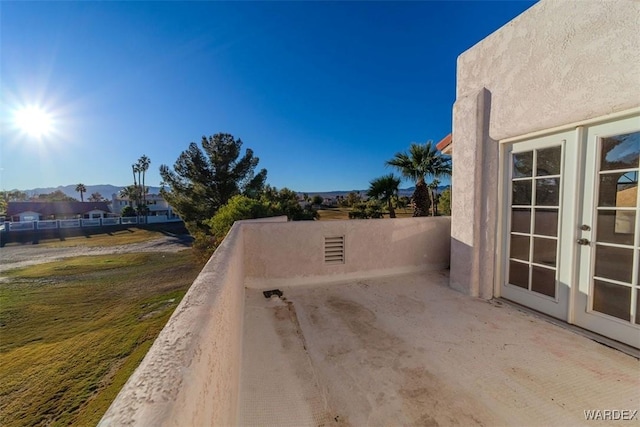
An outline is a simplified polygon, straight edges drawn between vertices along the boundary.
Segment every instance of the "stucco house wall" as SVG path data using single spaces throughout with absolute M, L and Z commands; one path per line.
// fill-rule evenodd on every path
M 177 216 L 167 201 L 159 194 L 147 194 L 147 205 L 151 216 L 164 215 L 169 219 L 177 218 Z M 121 198 L 118 194 L 114 193 L 112 196 L 112 209 L 115 214 L 120 215 L 123 209 L 127 206 L 134 206 L 133 202 L 127 198 Z
M 26 211 L 19 214 L 19 220 L 20 222 L 31 221 L 36 221 L 40 220 L 41 216 L 38 212 L 32 211 Z
M 631 109 L 640 106 L 640 3 L 631 0 L 611 1 L 589 0 L 577 2 L 569 1 L 545 0 L 537 4 L 459 56 L 457 66 L 457 84 L 453 123 L 453 158 L 451 286 L 470 295 L 488 298 L 493 297 L 493 284 L 496 271 L 496 247 L 499 177 L 499 141 L 536 131 L 540 131 Z

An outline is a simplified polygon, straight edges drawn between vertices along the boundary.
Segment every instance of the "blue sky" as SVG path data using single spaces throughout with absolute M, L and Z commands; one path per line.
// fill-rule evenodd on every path
M 0 170 L 0 189 L 26 189 L 79 183 L 126 185 L 132 182 L 130 166 L 144 153 L 153 161 L 147 176 L 148 185 L 159 185 L 159 165 L 173 163 L 190 142 L 199 142 L 202 136 L 225 132 L 238 137 L 260 157 L 260 167 L 267 167 L 269 184 L 308 192 L 367 188 L 370 180 L 391 171 L 383 163 L 399 151 L 406 150 L 411 142 L 438 141 L 450 132 L 457 56 L 531 6 L 534 2 L 439 2 L 0 2 Z M 51 116 L 51 132 L 37 138 L 16 126 L 16 110 L 34 105 Z

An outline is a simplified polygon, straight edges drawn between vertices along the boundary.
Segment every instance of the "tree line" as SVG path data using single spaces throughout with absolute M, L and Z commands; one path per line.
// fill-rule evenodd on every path
M 234 221 L 285 214 L 290 220 L 311 220 L 319 218 L 313 205 L 322 203 L 321 197 L 312 198 L 305 194 L 306 205 L 299 203 L 297 193 L 287 188 L 279 189 L 266 184 L 267 169 L 258 169 L 259 159 L 250 148 L 242 149 L 242 140 L 226 133 L 218 133 L 209 137 L 203 136 L 199 145 L 193 142 L 179 156 L 173 166 L 160 165 L 160 174 L 162 178 L 161 195 L 181 217 L 194 240 L 194 247 L 206 260 L 226 235 Z M 364 201 L 359 197 L 348 195 L 347 200 L 353 207 L 352 218 L 371 218 L 382 217 L 382 205 L 386 208 L 391 218 L 395 217 L 395 209 L 408 206 L 411 201 L 415 216 L 438 215 L 438 196 L 437 191 L 438 179 L 452 174 L 450 157 L 441 154 L 430 141 L 425 144 L 411 144 L 408 153 L 398 153 L 385 164 L 397 169 L 403 177 L 414 179 L 416 187 L 411 199 L 398 197 L 398 187 L 402 179 L 391 174 L 371 180 L 367 195 L 370 200 Z M 144 182 L 145 162 L 140 161 L 133 167 L 134 185 L 130 190 L 139 200 L 144 191 Z
M 364 200 L 360 193 L 352 192 L 345 197 L 339 198 L 339 204 L 344 207 L 351 207 L 350 218 L 354 219 L 383 218 L 383 208 L 388 212 L 390 218 L 396 218 L 396 209 L 401 208 L 405 209 L 411 203 L 414 217 L 427 216 L 436 216 L 440 213 L 450 215 L 450 189 L 446 189 L 439 195 L 437 190 L 440 184 L 439 178 L 443 178 L 451 175 L 451 157 L 442 154 L 430 140 L 424 144 L 412 143 L 408 152 L 399 152 L 384 164 L 398 170 L 402 177 L 412 179 L 415 183 L 415 189 L 411 198 L 398 196 L 401 178 L 392 173 L 373 179 L 366 194 L 368 199 Z
M 5 191 L 0 193 L 0 214 L 6 213 L 6 207 L 8 202 L 64 202 L 77 202 L 79 200 L 66 194 L 60 190 L 56 190 L 52 192 L 34 195 L 30 195 L 23 191 L 17 190 L 10 191 Z M 110 202 L 109 200 L 104 198 L 99 192 L 93 192 L 87 199 L 88 202 Z M 80 201 L 84 201 L 83 195 L 86 191 L 86 187 L 82 184 L 78 184 L 76 187 L 76 191 L 82 190 Z

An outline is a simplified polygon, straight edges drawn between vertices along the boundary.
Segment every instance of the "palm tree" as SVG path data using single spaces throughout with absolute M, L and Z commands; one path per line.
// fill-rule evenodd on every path
M 85 185 L 81 183 L 80 183 L 76 185 L 75 191 L 80 193 L 81 201 L 81 202 L 85 201 L 83 199 L 83 194 L 87 191 Z
M 136 202 L 136 206 L 140 204 L 139 200 L 138 183 L 136 179 L 136 173 L 140 173 L 139 169 L 139 165 L 135 164 L 132 164 L 132 171 L 133 175 L 134 183 L 133 185 L 136 190 L 135 195 L 134 193 L 133 197 Z
M 379 200 L 384 203 L 386 203 L 389 211 L 390 218 L 396 218 L 395 211 L 393 205 L 393 199 L 397 196 L 398 190 L 401 180 L 400 178 L 394 176 L 393 174 L 389 174 L 370 181 L 370 187 L 367 193 L 368 196 Z
M 409 149 L 409 153 L 400 152 L 395 154 L 394 158 L 386 162 L 387 165 L 397 168 L 403 176 L 414 180 L 416 184 L 412 198 L 414 203 L 414 217 L 421 216 L 428 216 L 429 212 L 429 206 L 435 204 L 434 196 L 429 190 L 425 181 L 425 177 L 438 178 L 451 175 L 451 162 L 449 156 L 442 155 L 431 141 L 426 142 L 428 143 L 422 144 L 412 143 Z
M 440 183 L 441 182 L 437 179 L 433 179 L 433 180 L 428 186 L 428 187 L 430 191 L 430 196 L 432 203 L 431 207 L 432 215 L 433 216 L 437 216 L 438 212 L 437 213 L 438 201 L 437 194 L 436 190 L 437 190 Z
M 145 178 L 146 172 L 149 168 L 151 162 L 149 158 L 145 155 L 144 155 L 139 158 L 139 159 L 137 164 L 140 172 L 142 173 L 142 182 L 141 180 L 142 190 L 141 188 L 143 199 L 143 204 L 146 205 L 146 195 Z
M 137 187 L 135 186 L 129 186 L 122 188 L 119 193 L 119 197 L 123 199 L 128 199 L 129 203 L 129 206 L 132 206 L 132 202 L 135 200 L 137 193 Z

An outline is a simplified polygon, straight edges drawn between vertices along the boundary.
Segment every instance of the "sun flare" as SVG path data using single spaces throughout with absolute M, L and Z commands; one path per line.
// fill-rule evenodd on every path
M 14 117 L 15 125 L 22 131 L 30 136 L 38 138 L 46 136 L 52 132 L 53 126 L 53 121 L 51 115 L 40 107 L 32 106 L 24 107 L 16 111 Z

